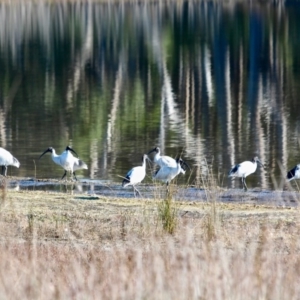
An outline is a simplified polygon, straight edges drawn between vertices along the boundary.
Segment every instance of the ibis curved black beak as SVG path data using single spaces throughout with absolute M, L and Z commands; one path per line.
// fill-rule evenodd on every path
M 187 171 L 185 170 L 187 169 L 182 167 L 185 166 L 190 170 L 191 170 L 190 166 L 184 161 L 182 159 L 180 164 L 184 171 Z
M 66 149 L 67 152 L 68 150 L 72 152 L 78 157 L 78 155 L 75 150 L 74 151 L 71 147 L 67 146 Z
M 157 147 L 153 148 L 155 149 L 150 150 L 147 154 L 148 155 L 152 153 L 153 152 L 157 152 Z
M 257 162 L 264 170 L 265 168 L 265 167 L 263 163 L 258 159 L 257 158 Z
M 44 151 L 40 156 L 39 159 L 45 154 L 48 152 L 52 153 L 53 148 L 51 147 L 50 147 Z

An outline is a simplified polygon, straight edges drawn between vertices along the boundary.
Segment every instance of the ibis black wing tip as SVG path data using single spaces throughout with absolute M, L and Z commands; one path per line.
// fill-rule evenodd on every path
M 297 169 L 297 165 L 296 167 L 287 172 L 286 180 L 287 179 L 288 180 L 292 180 L 295 176 L 296 171 Z
M 129 183 L 130 185 L 130 177 L 128 175 L 123 179 L 122 183 L 122 187 L 126 187 Z
M 236 165 L 229 171 L 228 176 L 230 176 L 234 174 L 238 171 L 239 167 L 239 164 Z

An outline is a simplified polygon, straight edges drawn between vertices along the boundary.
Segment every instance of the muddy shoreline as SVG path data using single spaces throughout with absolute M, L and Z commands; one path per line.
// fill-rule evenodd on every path
M 212 189 L 207 189 L 190 186 L 189 187 L 172 185 L 171 190 L 174 199 L 182 201 L 195 202 L 210 202 L 214 201 L 226 203 L 236 203 L 260 205 L 269 205 L 281 207 L 299 207 L 300 193 L 294 190 L 272 190 L 250 189 L 246 192 L 240 189 L 222 189 L 217 187 Z M 7 177 L 6 184 L 8 190 L 22 191 L 26 190 L 31 191 L 39 191 L 65 193 L 79 194 L 86 195 L 86 199 L 94 199 L 94 197 L 101 196 L 119 198 L 134 198 L 132 187 L 122 188 L 120 183 L 101 180 L 81 179 L 75 182 L 69 181 L 64 181 L 53 179 L 41 179 L 29 178 Z M 166 190 L 165 186 L 160 185 L 142 184 L 138 186 L 143 198 L 152 199 L 166 198 Z

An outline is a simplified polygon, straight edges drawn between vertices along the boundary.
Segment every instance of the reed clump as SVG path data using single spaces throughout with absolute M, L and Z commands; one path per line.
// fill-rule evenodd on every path
M 220 225 L 220 218 L 217 204 L 219 196 L 220 189 L 218 183 L 220 179 L 220 175 L 215 177 L 212 169 L 213 165 L 213 161 L 209 164 L 205 158 L 200 169 L 201 173 L 196 177 L 196 185 L 199 189 L 203 189 L 205 191 L 206 201 L 209 209 L 208 209 L 204 218 L 205 225 L 204 227 L 206 234 L 205 236 L 208 242 L 216 238 L 218 229 Z
M 178 212 L 175 201 L 173 199 L 172 192 L 169 191 L 166 196 L 166 198 L 159 201 L 158 204 L 158 217 L 162 224 L 163 230 L 168 233 L 170 234 L 174 234 L 176 228 L 178 216 Z

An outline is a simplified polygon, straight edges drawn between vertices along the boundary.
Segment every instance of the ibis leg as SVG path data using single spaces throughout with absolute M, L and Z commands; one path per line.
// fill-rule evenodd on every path
M 133 186 L 135 193 L 135 198 L 136 196 L 136 191 L 140 197 L 142 197 L 141 194 L 138 189 L 134 186 Z
M 167 190 L 169 190 L 169 182 L 167 180 L 166 187 L 167 185 Z
M 244 178 L 242 176 L 241 180 L 242 184 L 242 188 L 244 189 Z
M 136 190 L 134 186 L 132 186 L 133 188 L 134 194 L 135 199 L 136 197 Z
M 242 181 L 243 185 L 245 191 L 247 191 L 248 188 L 247 187 L 246 182 L 244 177 L 242 177 Z
M 6 177 L 7 175 L 7 166 L 2 166 L 2 175 Z
M 170 189 L 169 182 L 167 182 L 166 185 L 167 186 L 166 197 L 169 197 L 170 193 Z
M 67 172 L 66 169 L 65 171 L 61 179 L 61 180 L 64 179 L 65 175 L 66 177 Z
M 77 178 L 74 171 L 73 174 L 75 178 L 76 182 L 77 180 Z

